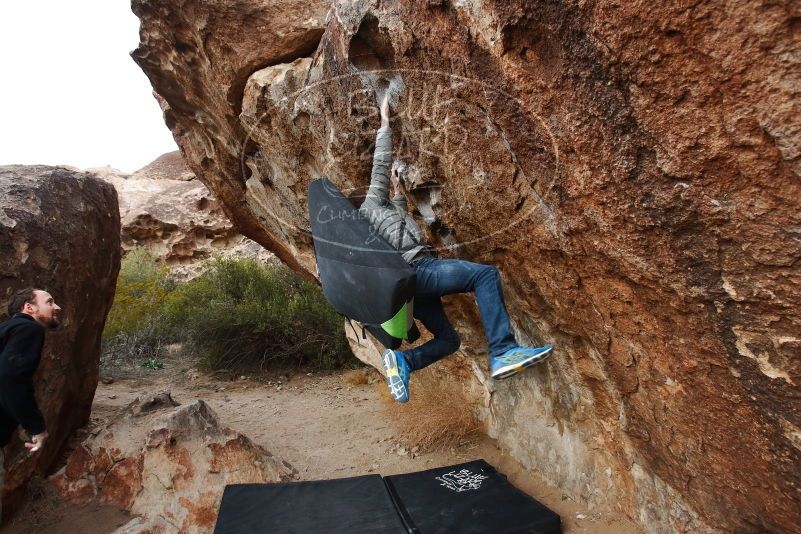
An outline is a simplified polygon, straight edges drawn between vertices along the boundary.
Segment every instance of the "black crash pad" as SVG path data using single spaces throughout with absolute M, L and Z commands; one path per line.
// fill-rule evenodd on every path
M 385 477 L 385 482 L 400 512 L 409 531 L 424 534 L 477 534 L 481 533 L 504 534 L 561 534 L 560 517 L 531 497 L 511 485 L 506 478 L 483 460 L 477 460 L 472 462 L 414 473 Z
M 214 534 L 404 534 L 484 534 L 561 534 L 560 517 L 509 483 L 506 478 L 482 459 L 464 464 L 381 478 L 378 474 L 334 480 L 270 484 L 245 484 L 226 486 Z
M 214 534 L 304 534 L 319 533 L 342 534 L 403 534 L 407 533 L 379 474 L 332 480 L 268 484 L 243 484 L 226 486 L 223 496 Z

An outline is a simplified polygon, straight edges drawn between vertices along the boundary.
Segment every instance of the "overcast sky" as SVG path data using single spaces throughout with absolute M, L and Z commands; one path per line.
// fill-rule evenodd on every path
M 64 164 L 83 168 L 109 165 L 127 172 L 137 170 L 165 152 L 177 150 L 146 77 L 128 54 L 138 45 L 138 18 L 131 12 L 129 0 L 0 0 L 0 164 Z

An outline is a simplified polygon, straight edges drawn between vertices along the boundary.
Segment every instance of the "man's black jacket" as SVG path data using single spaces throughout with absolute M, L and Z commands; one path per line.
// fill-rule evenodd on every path
M 44 432 L 46 424 L 34 398 L 33 375 L 39 364 L 44 341 L 45 329 L 27 314 L 19 313 L 0 325 L 0 448 L 9 442 L 14 429 L 20 424 L 31 436 Z

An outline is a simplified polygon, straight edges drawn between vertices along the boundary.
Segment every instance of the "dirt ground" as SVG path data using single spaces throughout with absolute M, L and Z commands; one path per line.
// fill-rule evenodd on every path
M 392 405 L 381 399 L 383 384 L 377 372 L 368 384 L 351 384 L 342 372 L 284 374 L 257 381 L 239 377 L 222 381 L 193 369 L 168 368 L 151 371 L 140 377 L 116 378 L 113 383 L 98 386 L 93 406 L 92 423 L 100 424 L 137 397 L 145 397 L 161 390 L 170 390 L 174 399 L 184 404 L 200 398 L 208 403 L 225 424 L 244 433 L 278 457 L 289 462 L 298 470 L 301 480 L 331 479 L 374 473 L 385 475 L 417 471 L 483 458 L 508 477 L 511 483 L 561 515 L 564 532 L 570 534 L 632 534 L 640 532 L 630 521 L 594 512 L 524 468 L 500 449 L 494 440 L 481 436 L 451 448 L 429 452 L 412 452 L 399 445 L 395 429 L 388 419 L 392 413 Z M 28 533 L 45 534 L 79 533 L 86 534 L 108 534 L 130 519 L 125 513 L 107 506 L 92 505 L 76 508 L 63 503 L 48 484 L 40 481 L 34 484 L 24 507 L 12 522 L 0 530 L 4 534 Z

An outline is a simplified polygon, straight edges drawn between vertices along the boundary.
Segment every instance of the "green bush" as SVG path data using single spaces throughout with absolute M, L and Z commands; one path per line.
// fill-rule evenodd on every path
M 114 302 L 107 319 L 103 337 L 103 367 L 140 367 L 155 369 L 167 356 L 165 349 L 169 343 L 183 342 L 184 349 L 197 352 L 208 369 L 257 370 L 273 364 L 280 366 L 307 366 L 325 369 L 340 367 L 353 360 L 343 330 L 343 321 L 328 304 L 317 285 L 301 278 L 282 265 L 266 267 L 254 260 L 211 260 L 200 277 L 179 285 L 169 279 L 169 270 L 144 249 L 137 248 L 127 253 L 122 262 Z
M 153 370 L 159 370 L 164 368 L 164 363 L 159 360 L 155 358 L 149 358 L 141 363 L 141 367 Z
M 327 303 L 319 287 L 315 284 L 301 278 L 282 265 L 266 267 L 254 260 L 235 260 L 217 259 L 212 261 L 202 275 L 176 288 L 166 299 L 164 315 L 172 336 L 185 340 L 201 355 L 203 363 L 211 369 L 261 369 L 271 364 L 315 367 L 328 369 L 342 366 L 352 358 L 343 330 L 343 321 Z
M 137 248 L 126 254 L 122 261 L 116 288 L 114 302 L 106 321 L 103 337 L 109 339 L 122 333 L 130 333 L 143 330 L 148 322 L 160 314 L 165 298 L 175 288 L 168 278 L 168 267 L 158 264 L 154 256 L 147 249 Z
M 131 362 L 158 358 L 162 356 L 165 345 L 171 341 L 167 336 L 167 330 L 162 326 L 164 304 L 169 294 L 174 290 L 175 286 L 169 278 L 167 266 L 158 264 L 154 256 L 145 249 L 136 248 L 126 254 L 122 261 L 113 304 L 107 318 L 103 334 L 102 364 L 105 368 L 122 366 Z

